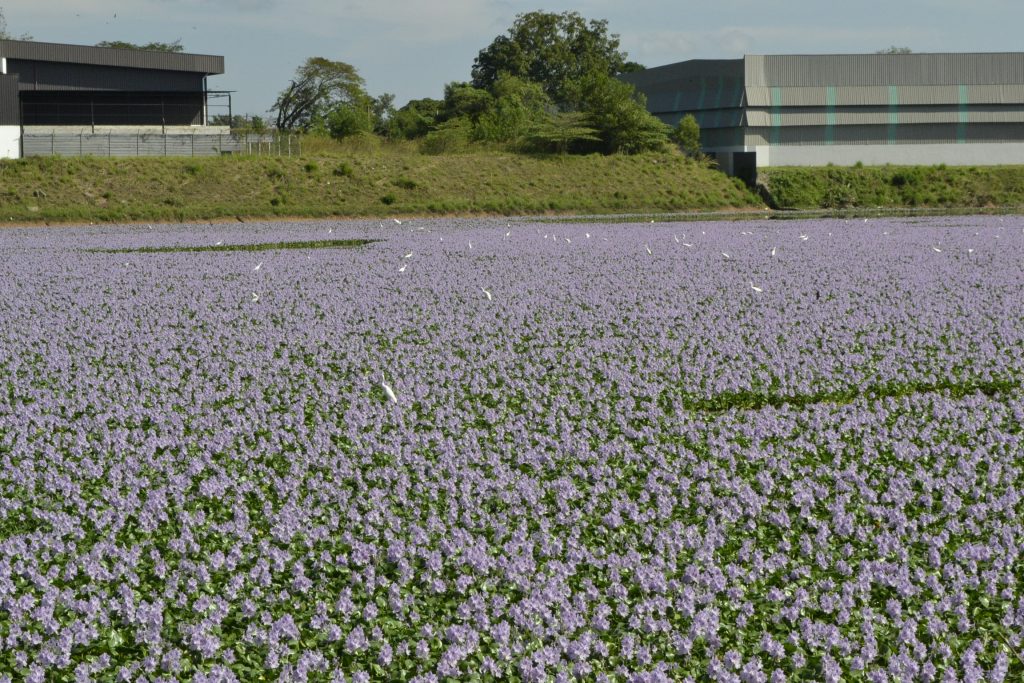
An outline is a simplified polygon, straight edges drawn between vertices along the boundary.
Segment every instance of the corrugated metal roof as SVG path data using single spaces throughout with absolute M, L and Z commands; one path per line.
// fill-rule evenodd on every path
M 984 85 L 1015 83 L 1024 83 L 1024 52 L 1004 52 L 1000 53 L 921 53 L 899 54 L 793 55 L 749 55 L 745 57 L 744 71 L 746 86 L 835 86 Z
M 960 90 L 958 85 L 946 86 L 897 86 L 896 91 L 899 105 L 927 105 L 944 104 L 954 106 L 960 105 Z M 966 104 L 1024 104 L 1024 83 L 992 85 L 970 85 L 966 87 Z M 839 86 L 834 88 L 836 106 L 853 105 L 888 105 L 890 101 L 890 88 L 886 86 Z M 827 87 L 823 86 L 807 87 L 786 87 L 774 88 L 781 94 L 781 106 L 825 106 L 827 102 Z M 748 85 L 745 90 L 747 103 L 751 106 L 768 106 L 772 104 L 771 87 Z
M 723 77 L 734 78 L 742 80 L 744 76 L 744 59 L 723 59 L 721 60 L 689 60 L 657 67 L 649 68 L 639 72 L 622 74 L 619 78 L 643 90 L 659 84 L 670 83 L 675 87 L 679 87 L 690 79 L 694 79 L 710 77 L 717 78 Z
M 95 65 L 171 71 L 183 71 L 211 75 L 224 73 L 224 60 L 222 56 L 106 48 L 76 45 L 13 40 L 0 40 L 0 56 L 17 59 L 38 61 Z

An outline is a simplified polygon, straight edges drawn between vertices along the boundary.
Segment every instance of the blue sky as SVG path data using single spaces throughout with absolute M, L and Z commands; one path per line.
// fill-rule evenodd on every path
M 692 58 L 731 58 L 747 53 L 834 53 L 871 52 L 894 45 L 911 47 L 915 52 L 988 51 L 1024 51 L 1019 29 L 1024 23 L 1024 3 L 1019 0 L 859 0 L 841 3 L 824 0 L 706 0 L 690 2 L 686 0 L 590 0 L 569 5 L 503 0 L 100 0 L 0 0 L 11 34 L 30 33 L 36 40 L 88 44 L 104 40 L 140 42 L 181 40 L 187 51 L 225 56 L 226 74 L 210 79 L 210 89 L 234 90 L 234 113 L 264 114 L 306 57 L 319 56 L 352 64 L 365 79 L 370 94 L 394 93 L 398 105 L 419 97 L 440 97 L 446 82 L 468 79 L 476 53 L 509 28 L 518 13 L 541 9 L 556 12 L 575 10 L 587 18 L 606 19 L 631 59 L 651 67 Z

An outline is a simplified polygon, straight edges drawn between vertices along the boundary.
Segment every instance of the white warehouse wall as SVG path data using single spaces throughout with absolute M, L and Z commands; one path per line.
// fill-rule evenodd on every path
M 917 145 L 909 144 L 885 145 L 824 145 L 756 146 L 758 167 L 797 166 L 825 166 L 829 164 L 840 166 L 852 166 L 859 162 L 869 166 L 886 165 L 933 165 L 944 164 L 952 166 L 1024 165 L 1024 143 L 993 143 L 937 144 L 933 143 Z
M 20 126 L 0 126 L 0 158 L 20 158 Z

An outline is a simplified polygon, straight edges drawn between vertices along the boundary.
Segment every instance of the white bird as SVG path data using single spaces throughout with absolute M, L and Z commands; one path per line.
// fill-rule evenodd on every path
M 397 404 L 397 398 L 394 392 L 390 386 L 386 383 L 386 379 L 382 372 L 382 379 L 381 386 L 385 392 L 387 396 L 393 403 Z
M 776 247 L 773 247 L 771 250 L 771 255 L 773 258 L 776 254 Z
M 674 239 L 676 243 L 679 243 L 680 241 L 677 235 L 673 235 Z
M 942 250 L 940 248 L 932 246 L 933 250 L 938 253 L 941 253 Z
M 588 239 L 590 239 L 591 236 L 590 233 L 585 233 L 585 237 Z
M 215 246 L 219 246 L 223 244 L 223 240 L 220 240 L 215 243 Z
M 332 234 L 333 232 L 333 228 L 329 228 L 328 233 L 328 234 Z
M 262 260 L 261 262 L 256 265 L 253 270 L 254 272 L 259 271 L 263 264 Z
M 506 239 L 510 236 L 511 232 L 510 230 L 505 233 L 505 237 Z
M 400 269 L 399 267 L 399 272 L 403 272 L 405 271 L 407 266 L 405 265 L 403 265 Z
M 691 248 L 694 246 L 690 243 L 684 243 L 686 242 L 682 243 L 685 247 Z
M 259 296 L 256 292 L 252 292 L 252 302 L 258 302 L 259 298 Z
M 799 236 L 802 241 L 806 241 L 810 238 L 806 234 L 802 234 Z
M 762 288 L 755 286 L 751 280 L 751 288 L 756 292 L 761 292 L 763 291 Z
M 413 252 L 409 252 L 403 257 L 407 259 L 413 256 Z
M 722 256 L 726 259 L 730 259 L 731 258 L 729 254 L 725 252 L 722 252 Z
M 396 224 L 401 225 L 402 223 L 399 219 L 395 218 L 393 219 Z
M 652 255 L 653 253 L 649 246 L 650 245 L 645 244 L 645 246 L 646 250 L 649 255 Z
M 486 296 L 489 301 L 493 299 L 492 298 L 491 292 L 484 288 L 481 288 L 482 291 Z
M 969 248 L 968 251 L 968 253 L 973 253 L 974 251 L 974 249 L 973 248 Z
M 571 243 L 571 242 L 570 238 L 566 238 L 568 237 L 564 238 L 567 243 Z
M 473 247 L 471 242 L 468 242 L 468 245 L 471 250 Z

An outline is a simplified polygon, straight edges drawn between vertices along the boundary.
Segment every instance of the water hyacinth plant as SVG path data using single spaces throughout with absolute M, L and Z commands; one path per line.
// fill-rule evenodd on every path
M 1020 680 L 1024 675 L 1024 434 L 1024 272 L 1024 220 L 1010 216 L 911 220 L 642 224 L 549 224 L 480 220 L 33 229 L 0 232 L 0 680 L 293 681 L 449 680 L 784 681 Z M 333 240 L 379 240 L 354 248 L 328 248 Z M 253 249 L 196 250 L 219 242 Z

